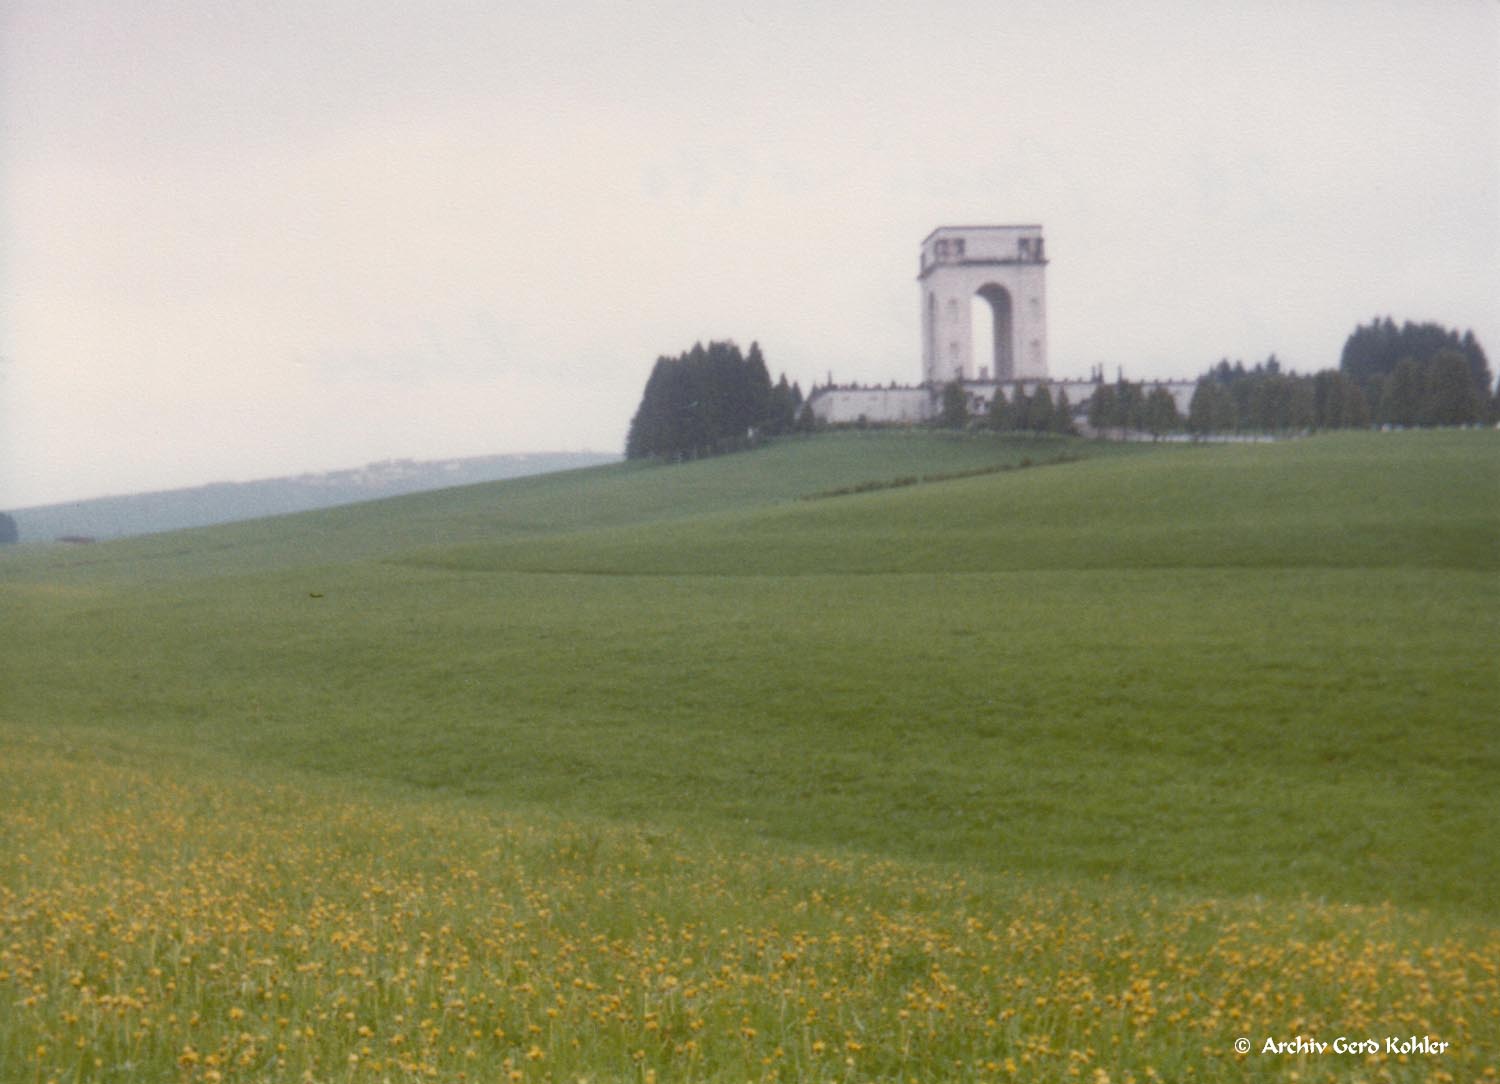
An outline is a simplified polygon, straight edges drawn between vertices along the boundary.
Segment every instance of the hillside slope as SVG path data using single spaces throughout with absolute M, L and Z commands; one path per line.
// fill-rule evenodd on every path
M 788 439 L 741 454 L 667 466 L 631 462 L 538 475 L 496 483 L 454 487 L 306 513 L 122 541 L 83 549 L 25 547 L 0 554 L 0 583 L 6 578 L 67 576 L 69 569 L 85 569 L 93 579 L 111 576 L 132 580 L 240 573 L 392 555 L 417 546 L 549 537 L 618 526 L 671 521 L 678 524 L 699 516 L 764 507 L 843 487 L 1051 461 L 1058 458 L 1139 454 L 1140 449 L 1047 438 L 1004 438 L 989 434 L 960 435 L 919 431 L 828 434 L 813 440 Z
M 598 469 L 260 523 L 0 561 L 7 624 L 0 638 L 5 726 L 58 740 L 469 796 L 499 809 L 535 809 L 1059 877 L 1109 876 L 1160 888 L 1416 903 L 1492 914 L 1500 892 L 1496 642 L 1497 445 L 1492 433 L 1351 435 L 1276 446 L 1115 450 L 1097 459 L 809 501 L 795 498 L 869 480 L 1038 459 L 1038 448 L 993 441 L 851 434 L 677 467 Z
M 44 542 L 66 537 L 117 538 L 268 517 L 392 497 L 405 494 L 579 468 L 615 461 L 615 456 L 589 452 L 493 455 L 436 461 L 391 460 L 356 468 L 242 482 L 226 482 L 161 491 L 95 498 L 17 509 L 13 512 L 23 542 Z
M 1159 448 L 1151 459 L 1117 456 L 1055 465 L 1047 470 L 963 478 L 915 489 L 899 488 L 791 506 L 712 509 L 666 534 L 649 523 L 534 538 L 498 537 L 476 545 L 429 550 L 409 559 L 436 567 L 479 570 L 805 575 L 818 573 L 975 572 L 1037 569 L 1208 568 L 1445 568 L 1476 571 L 1500 569 L 1500 457 L 1495 439 L 1474 433 L 1352 435 L 1276 444 Z

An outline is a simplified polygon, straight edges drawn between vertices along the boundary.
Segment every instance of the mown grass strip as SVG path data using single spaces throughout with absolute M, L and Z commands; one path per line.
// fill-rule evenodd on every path
M 875 480 L 804 495 L 799 499 L 811 501 L 925 484 L 1008 472 L 1014 470 L 1079 461 L 1084 457 L 1065 453 L 1040 461 L 1035 461 L 1029 456 L 1024 456 L 1017 462 L 940 473 L 905 476 L 884 480 Z

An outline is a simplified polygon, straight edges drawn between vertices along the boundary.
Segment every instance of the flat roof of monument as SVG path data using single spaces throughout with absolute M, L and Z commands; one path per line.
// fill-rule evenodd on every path
M 1038 224 L 990 224 L 986 225 L 945 225 L 934 228 L 923 240 L 924 244 L 939 232 L 956 230 L 973 231 L 998 230 L 1041 230 L 1042 226 Z

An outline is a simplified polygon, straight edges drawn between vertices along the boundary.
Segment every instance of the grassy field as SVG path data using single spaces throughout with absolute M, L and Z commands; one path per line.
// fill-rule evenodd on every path
M 845 433 L 677 467 L 615 466 L 109 545 L 0 553 L 0 1080 L 1045 1080 L 1494 1079 L 1500 1030 L 1500 670 L 1500 444 L 1491 433 L 1359 434 L 1273 445 L 1132 447 L 926 434 Z M 1428 1034 L 1451 1045 L 1441 1055 L 1261 1055 L 1262 1041 Z M 924 476 L 940 480 L 838 496 L 829 492 Z

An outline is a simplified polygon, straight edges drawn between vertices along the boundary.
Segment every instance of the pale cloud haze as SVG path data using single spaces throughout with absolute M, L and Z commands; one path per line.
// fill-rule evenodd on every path
M 1097 362 L 1135 376 L 1192 377 L 1222 356 L 1254 362 L 1272 352 L 1301 372 L 1335 365 L 1345 335 L 1379 313 L 1473 329 L 1500 369 L 1500 5 L 1493 3 L 1021 3 L 833 5 L 198 2 L 9 0 L 0 22 L 0 507 L 358 464 L 372 459 L 618 448 L 653 359 L 711 337 L 761 341 L 772 370 L 802 381 L 918 378 L 917 243 L 939 223 L 1041 222 L 1047 231 L 1050 370 L 1081 377 Z

